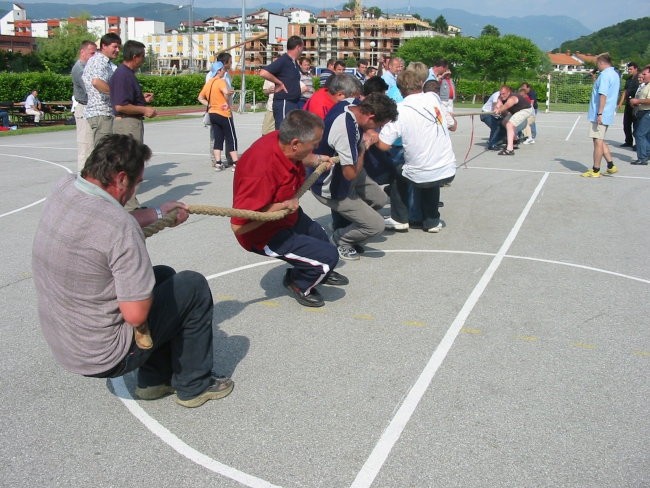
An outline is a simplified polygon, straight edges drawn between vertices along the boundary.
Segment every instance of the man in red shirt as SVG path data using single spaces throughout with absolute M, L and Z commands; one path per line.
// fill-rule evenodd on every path
M 334 271 L 339 259 L 337 248 L 329 240 L 323 228 L 303 212 L 295 195 L 305 180 L 305 165 L 316 166 L 330 159 L 313 154 L 323 135 L 323 121 L 307 111 L 295 110 L 288 113 L 278 130 L 259 138 L 239 159 L 233 182 L 233 208 L 264 212 L 272 212 L 285 209 L 290 212 L 282 219 L 268 222 L 235 217 L 231 218 L 231 227 L 240 245 L 249 251 L 283 260 L 294 266 L 286 271 L 283 283 L 293 297 L 303 306 L 318 307 L 325 305 L 323 299 L 315 287 L 319 284 L 336 285 L 345 285 L 349 282 L 347 278 Z
M 323 120 L 331 108 L 337 103 L 345 99 L 358 97 L 362 94 L 363 86 L 360 81 L 353 76 L 345 73 L 333 75 L 329 80 L 327 87 L 321 88 L 312 95 L 303 108 L 303 109 L 316 115 Z

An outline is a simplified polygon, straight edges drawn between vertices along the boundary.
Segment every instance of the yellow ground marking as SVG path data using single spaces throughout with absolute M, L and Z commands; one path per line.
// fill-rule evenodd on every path
M 305 307 L 305 310 L 312 313 L 325 313 L 326 311 L 325 307 L 318 307 L 320 308 L 312 307 Z
M 280 306 L 280 303 L 276 301 L 261 301 L 263 302 L 259 302 L 262 306 L 270 308 L 275 308 Z
M 535 336 L 518 336 L 518 339 L 529 342 L 534 342 L 539 340 L 539 338 Z
M 633 351 L 633 353 L 635 356 L 644 357 L 650 357 L 650 351 L 636 350 L 637 351 Z
M 234 296 L 228 295 L 216 295 L 217 300 L 226 301 L 234 300 Z
M 593 344 L 590 344 L 578 342 L 573 344 L 574 347 L 580 348 L 588 350 L 592 350 L 596 349 L 597 346 Z
M 374 316 L 370 314 L 358 314 L 353 316 L 354 319 L 362 320 L 366 320 L 371 321 L 369 320 L 374 320 Z
M 483 332 L 479 329 L 473 328 L 463 327 L 460 331 L 466 334 L 478 335 L 482 333 Z
M 426 324 L 423 322 L 415 320 L 408 320 L 410 321 L 405 321 L 404 320 L 403 325 L 417 327 L 424 327 Z

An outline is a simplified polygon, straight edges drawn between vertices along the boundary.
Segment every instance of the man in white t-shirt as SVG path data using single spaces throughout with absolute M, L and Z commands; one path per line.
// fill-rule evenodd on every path
M 502 124 L 502 118 L 494 115 L 494 110 L 499 99 L 500 92 L 496 91 L 486 101 L 482 108 L 482 112 L 485 112 L 480 116 L 480 120 L 486 124 L 490 129 L 490 136 L 489 134 L 487 149 L 490 150 L 497 150 L 498 146 L 498 142 L 505 138 L 506 134 L 505 129 Z
M 421 93 L 423 81 L 415 71 L 406 70 L 397 77 L 397 84 L 405 99 L 397 105 L 399 115 L 396 121 L 388 123 L 382 128 L 377 145 L 380 149 L 388 150 L 395 141 L 401 137 L 405 153 L 405 163 L 396 168 L 397 177 L 395 183 L 391 185 L 391 218 L 386 220 L 386 228 L 397 230 L 407 230 L 409 226 L 408 191 L 410 185 L 418 197 L 413 200 L 419 201 L 422 214 L 422 228 L 425 232 L 438 233 L 442 227 L 438 205 L 440 197 L 440 186 L 453 180 L 456 170 L 456 161 L 448 131 L 456 129 L 455 119 L 453 126 L 448 126 L 446 111 L 438 96 L 434 92 Z

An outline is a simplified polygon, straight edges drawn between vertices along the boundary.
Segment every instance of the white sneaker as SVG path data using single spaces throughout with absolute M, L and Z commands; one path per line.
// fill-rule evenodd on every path
M 527 138 L 523 143 L 525 145 L 531 144 L 535 144 L 535 139 L 531 138 Z
M 389 230 L 402 231 L 406 231 L 410 228 L 408 223 L 401 223 L 396 221 L 390 217 L 384 217 L 385 227 L 385 228 Z
M 15 124 L 13 127 L 12 125 L 9 129 L 13 131 L 18 129 L 18 128 Z
M 442 222 L 438 222 L 440 223 L 436 226 L 428 229 L 424 229 L 425 232 L 432 233 L 439 233 L 443 227 Z

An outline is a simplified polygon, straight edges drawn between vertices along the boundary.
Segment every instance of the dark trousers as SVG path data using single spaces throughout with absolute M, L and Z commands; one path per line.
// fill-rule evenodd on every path
M 480 120 L 486 124 L 490 129 L 490 133 L 488 141 L 488 147 L 492 147 L 496 146 L 498 142 L 506 137 L 506 131 L 502 124 L 502 118 L 489 114 L 480 115 Z
M 225 140 L 225 149 L 228 154 L 237 150 L 237 138 L 232 117 L 225 117 L 219 114 L 214 113 L 210 113 L 210 117 L 213 145 L 213 149 L 220 150 L 223 146 Z
M 281 230 L 271 239 L 263 250 L 255 251 L 260 254 L 283 260 L 292 265 L 291 278 L 293 282 L 303 293 L 308 294 L 312 288 L 322 281 L 337 265 L 339 258 L 337 249 L 330 241 L 323 228 L 309 217 L 299 208 L 299 216 L 298 221 L 294 227 Z
M 212 374 L 213 360 L 212 331 L 213 299 L 208 283 L 201 274 L 191 271 L 184 271 L 177 273 L 171 268 L 166 266 L 154 266 L 156 281 L 153 291 L 153 301 L 148 320 L 149 327 L 153 341 L 153 348 L 146 350 L 139 349 L 133 341 L 129 354 L 112 370 L 97 377 L 117 377 L 139 368 L 138 373 L 138 386 L 143 387 L 170 384 L 177 390 L 177 396 L 181 399 L 190 399 L 202 393 L 209 385 Z
M 272 107 L 275 124 L 275 129 L 278 130 L 281 122 L 285 118 L 287 113 L 293 110 L 299 109 L 299 100 L 289 101 L 291 100 L 278 100 L 275 96 L 274 98 Z
M 454 176 L 433 182 L 419 183 L 415 183 L 403 176 L 402 171 L 402 166 L 397 167 L 397 175 L 395 181 L 391 186 L 391 217 L 398 222 L 404 223 L 409 222 L 409 188 L 412 188 L 414 200 L 419 205 L 418 209 L 422 216 L 422 225 L 423 229 L 429 229 L 437 226 L 440 221 L 440 214 L 438 209 L 438 205 L 440 198 L 440 188 L 442 185 L 453 181 Z
M 623 122 L 623 128 L 625 136 L 625 143 L 629 145 L 633 145 L 634 140 L 633 139 L 634 133 L 636 126 L 636 119 L 633 112 L 633 108 L 626 102 L 624 111 Z

